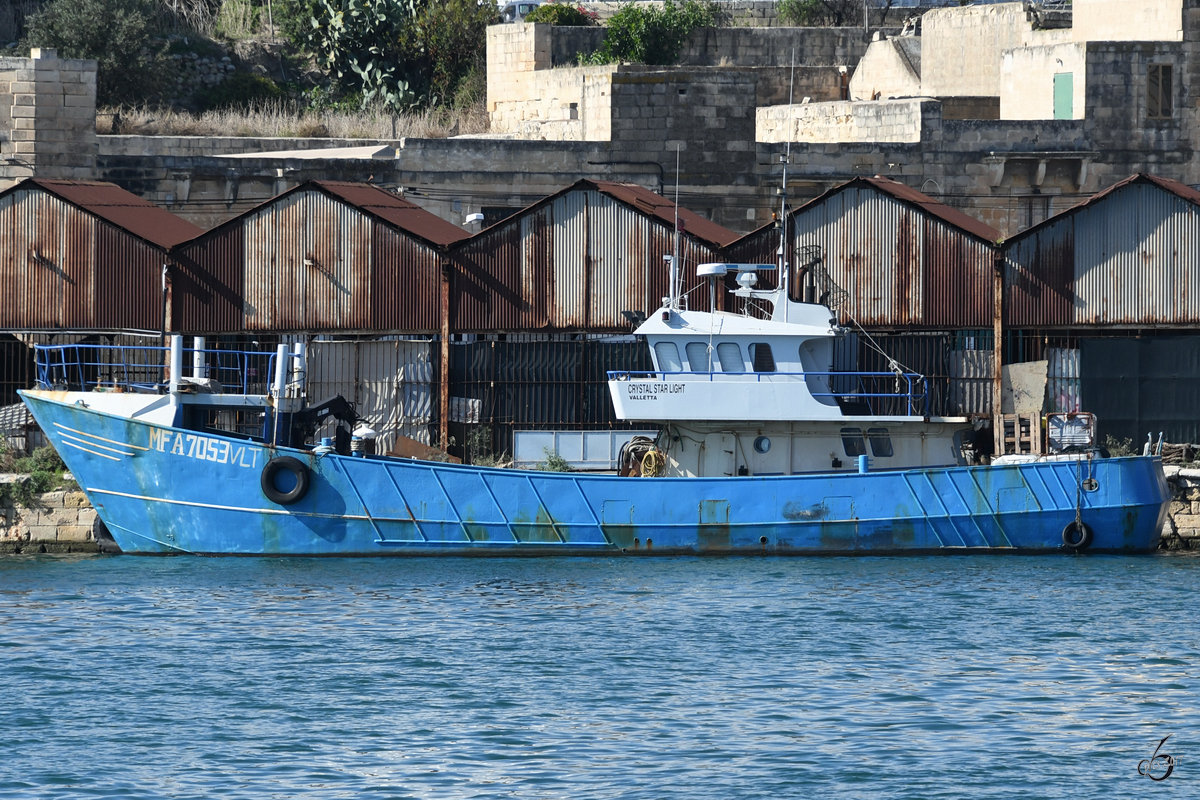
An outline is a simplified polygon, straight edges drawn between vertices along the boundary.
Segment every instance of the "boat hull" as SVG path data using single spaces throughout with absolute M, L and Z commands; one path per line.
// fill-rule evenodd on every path
M 641 478 L 485 468 L 414 460 L 322 454 L 156 424 L 97 411 L 54 391 L 22 392 L 34 416 L 80 484 L 123 553 L 147 554 L 314 555 L 776 554 L 781 555 L 995 552 L 1148 552 L 1157 548 L 1169 494 L 1158 458 L 1141 457 L 839 474 L 725 478 Z M 298 498 L 285 497 L 294 463 L 276 459 L 295 458 L 309 485 Z M 1091 540 L 1083 547 L 1066 546 L 1063 533 L 1079 519 L 1087 526 Z M 263 471 L 282 472 L 284 486 L 263 488 Z

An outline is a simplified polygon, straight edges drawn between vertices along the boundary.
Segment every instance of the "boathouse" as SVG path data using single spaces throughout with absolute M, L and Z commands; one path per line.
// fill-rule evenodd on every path
M 202 231 L 196 226 L 113 184 L 93 181 L 29 178 L 0 193 L 0 283 L 4 288 L 0 313 L 0 353 L 0 414 L 4 414 L 2 433 L 11 431 L 22 441 L 26 419 L 15 390 L 32 386 L 36 378 L 29 341 L 62 341 L 64 336 L 90 336 L 97 342 L 112 343 L 131 340 L 131 332 L 160 337 L 170 312 L 163 276 L 171 260 L 170 248 Z
M 1138 173 L 1002 243 L 1005 276 L 1004 323 L 1009 358 L 1024 360 L 1042 359 L 1055 343 L 1065 372 L 1073 377 L 1050 394 L 1049 403 L 1064 410 L 1083 408 L 1097 413 L 1106 434 L 1139 442 L 1150 432 L 1172 442 L 1200 442 L 1200 366 L 1200 336 L 1195 335 L 1200 319 L 1200 191 L 1176 181 Z
M 279 341 L 310 338 L 308 381 L 310 399 L 317 401 L 340 394 L 377 428 L 380 447 L 389 448 L 398 434 L 427 442 L 436 416 L 437 359 L 434 337 L 447 334 L 448 268 L 446 249 L 470 234 L 394 193 L 370 184 L 310 180 L 181 245 L 176 252 L 179 268 L 173 282 L 178 310 L 172 330 L 193 334 L 239 334 L 247 343 L 270 346 Z

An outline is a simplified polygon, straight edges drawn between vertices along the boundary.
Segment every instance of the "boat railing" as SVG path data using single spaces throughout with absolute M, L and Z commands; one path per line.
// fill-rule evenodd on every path
M 38 385 L 47 388 L 78 391 L 104 390 L 161 393 L 168 391 L 170 375 L 170 348 L 159 346 L 124 346 L 77 343 L 65 344 L 35 345 L 35 362 Z M 185 349 L 184 382 L 206 390 L 240 394 L 267 394 L 275 372 L 276 352 L 243 351 L 223 349 Z
M 609 381 L 687 381 L 754 383 L 774 383 L 789 382 L 804 383 L 814 399 L 834 401 L 848 416 L 878 415 L 928 416 L 930 412 L 930 398 L 925 377 L 916 373 L 835 371 L 767 372 L 666 371 L 608 371 Z

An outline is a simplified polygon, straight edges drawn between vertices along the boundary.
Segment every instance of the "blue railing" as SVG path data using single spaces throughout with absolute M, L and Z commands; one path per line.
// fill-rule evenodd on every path
M 609 380 L 705 380 L 709 382 L 775 382 L 779 379 L 803 383 L 814 398 L 833 398 L 847 415 L 887 415 L 928 416 L 930 412 L 930 401 L 925 376 L 914 373 L 876 372 L 781 372 L 720 372 L 698 371 L 661 371 L 611 371 L 607 373 Z M 813 389 L 814 378 L 819 385 L 821 378 L 828 378 L 829 391 L 817 391 Z
M 38 384 L 43 387 L 79 391 L 108 388 L 126 391 L 164 392 L 168 389 L 170 348 L 157 346 L 119 346 L 92 344 L 65 344 L 61 345 L 36 345 L 35 360 Z M 266 394 L 274 375 L 276 353 L 217 349 L 203 349 L 205 364 L 202 377 L 217 382 L 222 393 Z M 192 377 L 193 349 L 184 349 L 183 376 Z

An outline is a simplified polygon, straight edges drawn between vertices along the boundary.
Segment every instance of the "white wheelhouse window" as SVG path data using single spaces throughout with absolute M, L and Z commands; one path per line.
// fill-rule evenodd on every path
M 776 372 L 776 365 L 770 345 L 766 343 L 752 343 L 750 347 L 751 359 L 754 371 L 760 373 Z
M 683 370 L 682 364 L 677 346 L 674 342 L 659 342 L 654 345 L 655 355 L 659 370 L 666 372 L 679 372 Z
M 688 362 L 690 370 L 694 372 L 707 372 L 711 371 L 710 367 L 708 345 L 703 342 L 688 342 L 685 348 Z
M 717 356 L 723 372 L 728 373 L 740 373 L 745 372 L 745 363 L 739 347 L 736 343 L 730 342 L 724 342 L 717 345 Z

